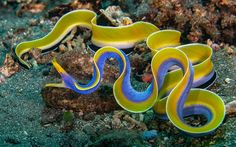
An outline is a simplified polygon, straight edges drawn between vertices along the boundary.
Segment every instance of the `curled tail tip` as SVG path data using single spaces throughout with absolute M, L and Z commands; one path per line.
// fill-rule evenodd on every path
M 53 65 L 57 63 L 56 57 L 54 57 L 51 62 L 52 62 Z
M 66 72 L 56 60 L 56 58 L 53 58 L 52 63 L 54 67 L 58 72 L 58 73 L 62 74 L 60 73 L 66 73 Z

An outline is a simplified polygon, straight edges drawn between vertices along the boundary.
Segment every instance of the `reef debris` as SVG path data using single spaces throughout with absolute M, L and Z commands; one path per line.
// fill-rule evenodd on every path
M 107 7 L 104 11 L 104 9 L 100 9 L 100 11 L 103 17 L 108 20 L 111 25 L 116 26 L 123 26 L 128 25 L 133 23 L 133 22 L 130 17 L 129 19 L 129 15 L 128 13 L 124 13 L 119 6 L 111 6 Z
M 20 67 L 18 63 L 14 61 L 11 55 L 10 54 L 6 54 L 6 55 L 3 66 L 1 67 L 0 68 L 0 72 L 5 78 L 9 78 L 10 77 L 16 73 L 20 70 Z M 3 81 L 4 78 L 3 77 L 1 81 Z
M 0 84 L 4 83 L 6 80 L 6 78 L 2 75 L 0 75 Z
M 82 9 L 95 10 L 97 7 L 96 8 L 97 2 L 92 1 L 94 2 L 93 3 L 91 2 L 77 0 L 73 0 L 73 1 L 67 4 L 62 4 L 57 6 L 53 8 L 48 11 L 48 17 L 59 17 L 68 12 L 73 11 L 71 10 Z
M 42 54 L 41 50 L 36 48 L 34 48 L 29 51 L 29 56 L 33 58 L 31 61 L 33 64 L 33 62 L 37 62 L 37 64 L 42 64 L 49 63 L 52 59 L 53 58 L 57 55 L 57 53 L 53 51 L 46 54 Z
M 226 111 L 228 116 L 236 116 L 236 100 L 234 100 L 226 104 Z
M 91 112 L 101 113 L 110 112 L 112 111 L 121 109 L 118 104 L 115 103 L 115 99 L 112 96 L 112 92 L 111 94 L 105 93 L 107 94 L 102 94 L 101 90 L 99 93 L 99 89 L 95 92 L 91 94 L 87 95 L 81 95 L 71 90 L 66 89 L 62 88 L 52 88 L 47 87 L 42 90 L 42 95 L 46 105 L 54 108 L 58 108 L 62 109 L 73 110 L 76 112 L 83 112 L 83 114 Z M 103 87 L 102 85 L 101 88 Z
M 150 140 L 155 138 L 159 135 L 158 134 L 157 130 L 147 130 L 149 131 L 145 131 L 144 130 L 143 135 L 144 140 Z
M 220 0 L 214 0 L 208 1 L 204 4 L 199 1 L 195 3 L 191 4 L 186 1 L 178 0 L 153 0 L 150 6 L 151 12 L 145 15 L 145 20 L 152 22 L 161 28 L 174 28 L 183 32 L 184 38 L 186 41 L 186 38 L 192 42 L 202 41 L 206 41 L 210 36 L 212 40 L 234 44 L 235 46 L 236 22 L 236 4 L 234 0 L 228 0 L 224 1 Z M 191 5 L 186 6 L 186 4 L 190 4 Z

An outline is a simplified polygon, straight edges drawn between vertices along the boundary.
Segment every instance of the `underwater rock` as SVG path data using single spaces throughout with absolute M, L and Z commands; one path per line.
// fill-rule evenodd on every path
M 42 12 L 45 8 L 46 7 L 44 3 L 36 3 L 30 2 L 28 3 L 21 3 L 21 4 L 16 12 L 17 17 L 18 16 L 21 16 L 23 13 L 28 12 L 33 13 L 31 14 L 36 14 Z
M 229 55 L 232 55 L 236 53 L 235 51 L 236 47 L 232 45 L 230 45 L 227 43 L 221 42 L 223 43 L 218 44 L 209 39 L 207 41 L 207 45 L 209 45 L 214 51 L 218 51 L 223 48 L 224 48 Z
M 144 115 L 141 113 L 137 114 L 133 114 L 125 110 L 115 110 L 110 123 L 108 124 L 111 124 L 111 128 L 114 129 L 122 129 L 135 130 L 139 130 L 143 131 L 147 130 L 147 127 L 145 123 L 143 122 L 144 118 L 143 119 Z M 106 122 L 111 120 L 108 118 L 106 118 Z
M 122 124 L 121 120 L 121 116 L 120 118 L 119 115 L 113 115 L 112 124 L 112 128 L 117 128 L 115 129 L 121 128 L 121 122 Z
M 28 5 L 25 9 L 30 12 L 34 14 L 42 12 L 44 10 L 45 6 L 43 3 L 40 3 L 36 4 L 32 4 Z
M 145 19 L 150 22 L 152 22 L 157 26 L 161 28 L 174 28 L 183 32 L 183 39 L 187 39 L 193 42 L 207 40 L 210 36 L 213 41 L 218 41 L 230 43 L 235 45 L 236 28 L 235 30 L 236 24 L 236 4 L 234 0 L 224 0 L 226 1 L 219 0 L 205 1 L 204 3 L 201 1 L 190 2 L 187 0 L 153 0 L 150 6 L 151 12 L 145 15 Z
M 233 80 L 229 78 L 226 78 L 225 81 L 228 85 L 229 84 L 231 83 L 229 82 Z
M 114 95 L 104 96 L 105 97 L 100 96 L 99 92 L 97 91 L 87 95 L 81 95 L 73 91 L 68 89 L 60 88 L 47 87 L 42 89 L 42 96 L 47 106 L 49 106 L 53 108 L 57 108 L 64 109 L 73 110 L 77 112 L 83 111 L 84 115 L 85 113 L 94 112 L 99 113 L 110 112 L 116 110 L 121 109 L 119 105 L 116 102 L 113 96 Z
M 219 44 L 215 43 L 210 39 L 207 40 L 207 45 L 211 47 L 214 51 L 218 51 L 222 48 L 221 47 Z
M 227 115 L 231 116 L 232 115 L 236 115 L 236 100 L 235 100 L 233 101 L 232 101 L 226 104 L 226 111 Z
M 122 119 L 124 116 L 125 114 L 126 116 L 127 112 L 123 110 L 119 110 L 121 111 L 114 111 L 114 115 L 112 117 L 113 119 L 111 121 L 111 125 L 113 129 L 118 129 L 122 128 L 122 122 L 123 124 Z
M 0 68 L 0 73 L 7 78 L 11 77 L 13 75 L 19 71 L 20 69 L 20 67 L 18 63 L 14 61 L 12 57 L 8 54 L 7 53 L 4 61 L 4 65 L 1 67 Z
M 6 80 L 4 76 L 2 75 L 0 75 L 0 84 L 4 83 Z
M 94 3 L 90 2 L 77 0 L 74 0 L 69 3 L 67 4 L 62 4 L 57 6 L 53 8 L 48 11 L 48 17 L 55 17 L 59 16 L 59 17 L 66 13 L 71 11 L 73 10 L 80 9 L 84 9 L 93 10 L 97 8 L 96 1 L 94 6 Z
M 123 26 L 128 25 L 133 23 L 133 21 L 127 16 L 129 16 L 128 14 L 123 12 L 119 6 L 110 6 L 105 9 L 106 10 L 100 9 L 100 11 L 102 15 L 103 16 L 108 20 L 111 25 L 116 26 Z
M 235 54 L 233 53 L 236 51 L 233 50 L 233 46 L 229 46 L 229 44 L 226 44 L 225 47 L 226 50 L 229 55 Z M 235 48 L 235 47 L 234 46 L 234 48 Z
M 70 4 L 70 6 L 74 9 L 84 9 L 93 10 L 93 6 L 95 6 L 90 2 L 78 0 L 73 0 Z
M 156 138 L 158 134 L 157 130 L 147 130 L 149 131 L 145 131 L 143 132 L 143 136 L 144 140 L 150 140 Z
M 129 122 L 133 125 L 128 129 L 134 129 L 132 128 L 137 127 L 141 129 L 142 130 L 147 130 L 147 128 L 146 124 L 140 121 L 138 121 L 128 115 L 126 115 L 122 118 L 128 122 Z
M 53 51 L 46 54 L 42 54 L 42 51 L 40 49 L 34 48 L 30 50 L 28 54 L 31 58 L 32 56 L 32 59 L 28 62 L 31 62 L 32 65 L 34 61 L 35 62 L 38 64 L 43 64 L 51 62 L 51 60 L 59 53 L 57 53 Z M 28 56 L 25 56 L 25 58 L 28 58 Z

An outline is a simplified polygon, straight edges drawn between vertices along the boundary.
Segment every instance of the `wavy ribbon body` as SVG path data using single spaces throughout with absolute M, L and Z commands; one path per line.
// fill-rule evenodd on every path
M 96 25 L 96 14 L 87 10 L 78 10 L 69 13 L 62 17 L 51 32 L 44 38 L 29 42 L 23 42 L 16 47 L 16 53 L 19 58 L 20 62 L 29 67 L 31 66 L 20 58 L 22 55 L 30 50 L 30 48 L 35 47 L 42 49 L 47 49 L 59 43 L 62 38 L 76 25 L 86 26 L 92 30 L 92 43 L 102 48 L 97 51 L 94 56 L 94 70 L 93 77 L 89 83 L 85 85 L 81 85 L 58 64 L 55 59 L 52 62 L 54 66 L 61 75 L 63 82 L 58 84 L 48 84 L 45 86 L 63 87 L 71 89 L 82 94 L 87 94 L 93 92 L 99 87 L 103 74 L 103 69 L 105 62 L 108 58 L 114 58 L 118 61 L 120 69 L 120 76 L 115 82 L 113 88 L 114 97 L 119 105 L 128 111 L 136 113 L 144 112 L 151 108 L 153 108 L 157 114 L 163 118 L 168 118 L 176 127 L 185 132 L 192 135 L 203 135 L 211 132 L 217 128 L 223 121 L 225 114 L 225 107 L 221 98 L 217 95 L 207 90 L 195 88 L 205 84 L 210 81 L 215 75 L 213 64 L 211 60 L 212 52 L 211 48 L 202 44 L 196 44 L 180 45 L 180 32 L 172 30 L 165 30 L 161 31 L 152 24 L 144 22 L 138 22 L 132 25 L 121 27 L 106 27 Z M 151 64 L 153 80 L 147 89 L 141 92 L 135 90 L 132 86 L 130 82 L 131 69 L 129 60 L 126 54 L 121 50 L 133 46 L 136 42 L 146 39 L 149 48 L 151 49 L 153 56 Z M 203 115 L 207 118 L 207 122 L 204 126 L 197 127 L 189 126 L 183 118 L 190 115 Z M 167 70 L 175 64 L 180 68 L 170 72 Z
M 21 56 L 28 51 L 33 48 L 37 48 L 43 50 L 48 50 L 56 45 L 71 31 L 73 27 L 78 26 L 82 26 L 92 30 L 92 36 L 91 40 L 94 45 L 101 47 L 108 45 L 121 49 L 133 47 L 136 42 L 143 40 L 149 36 L 152 33 L 159 30 L 157 27 L 150 23 L 144 22 L 137 22 L 133 24 L 128 26 L 116 27 L 109 27 L 101 26 L 96 24 L 96 16 L 97 16 L 94 12 L 87 10 L 77 10 L 66 14 L 57 22 L 55 26 L 50 33 L 44 37 L 33 41 L 19 43 L 16 47 L 15 52 L 19 59 L 22 64 L 29 68 L 31 65 L 22 59 Z

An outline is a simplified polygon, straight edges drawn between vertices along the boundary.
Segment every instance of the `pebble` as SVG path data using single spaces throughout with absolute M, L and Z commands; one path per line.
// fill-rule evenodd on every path
M 164 137 L 164 141 L 166 142 L 170 139 L 168 137 Z
M 115 117 L 114 119 L 113 117 L 112 123 L 112 127 L 115 128 L 120 128 L 121 126 L 121 120 L 119 118 Z
M 100 9 L 101 14 L 114 26 L 123 26 L 132 24 L 134 22 L 130 19 L 132 18 L 127 17 L 127 14 L 122 12 L 121 8 L 118 6 L 110 6 L 105 9 L 107 10 Z
M 226 104 L 226 110 L 227 114 L 230 114 L 228 115 L 235 113 L 236 113 L 236 100 L 232 101 Z
M 19 64 L 15 62 L 13 58 L 10 54 L 6 54 L 5 60 L 4 61 L 3 66 L 0 67 L 0 75 L 1 73 L 4 77 L 8 78 L 15 74 L 16 73 L 20 70 L 20 68 Z M 0 81 L 3 81 L 3 78 L 1 78 L 2 80 Z
M 29 134 L 25 131 L 23 131 L 25 135 L 27 135 Z
M 139 121 L 143 122 L 144 120 L 144 114 L 140 113 L 139 116 Z
M 225 81 L 228 85 L 232 79 L 228 78 L 226 78 Z
M 5 82 L 6 80 L 4 76 L 2 75 L 0 75 L 0 84 Z
M 215 43 L 214 42 L 211 46 L 214 51 L 219 51 L 221 49 L 220 45 L 219 45 Z
M 228 55 L 229 54 L 230 55 L 234 53 L 234 49 L 233 51 L 232 47 L 226 47 Z
M 144 131 L 143 134 L 143 139 L 146 140 L 150 140 L 156 138 L 158 134 L 157 130 L 150 130 L 148 131 Z
M 38 24 L 38 20 L 36 19 L 31 19 L 30 22 L 30 26 L 36 26 Z

